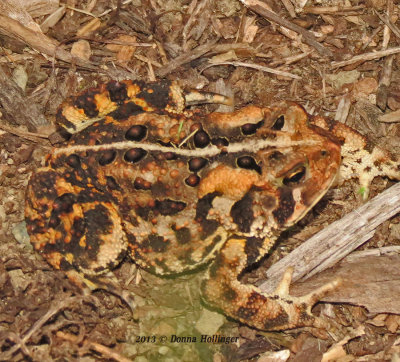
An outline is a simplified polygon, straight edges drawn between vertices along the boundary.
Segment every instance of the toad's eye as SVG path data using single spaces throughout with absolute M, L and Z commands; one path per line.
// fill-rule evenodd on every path
M 271 128 L 271 129 L 281 131 L 285 124 L 285 119 L 283 115 L 281 115 L 281 116 L 277 118 Z
M 288 175 L 283 178 L 283 184 L 287 186 L 293 186 L 298 184 L 304 180 L 306 173 L 306 167 L 304 166 L 300 166 L 288 173 Z

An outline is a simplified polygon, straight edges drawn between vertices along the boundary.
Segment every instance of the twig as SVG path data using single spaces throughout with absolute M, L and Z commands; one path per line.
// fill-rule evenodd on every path
M 6 132 L 13 134 L 17 136 L 28 140 L 37 143 L 43 143 L 43 139 L 48 139 L 49 135 L 39 133 L 35 133 L 22 130 L 11 127 L 8 126 L 4 124 L 0 124 L 0 129 Z
M 390 21 L 389 17 L 385 15 L 381 15 L 379 12 L 375 11 L 375 13 L 384 24 L 392 31 L 394 35 L 400 39 L 400 30 L 394 23 Z
M 106 15 L 112 11 L 115 11 L 117 8 L 117 6 L 113 6 L 112 8 L 105 11 L 96 17 L 98 17 L 99 18 L 104 16 L 105 15 Z M 133 0 L 127 0 L 123 1 L 121 5 L 126 5 L 133 2 Z
M 155 43 L 142 43 L 130 41 L 124 41 L 113 39 L 110 40 L 83 36 L 78 36 L 74 38 L 69 40 L 72 41 L 82 39 L 94 42 L 105 44 L 112 44 L 128 46 L 143 47 L 156 47 Z
M 400 246 L 395 245 L 397 246 L 390 246 L 378 248 L 370 249 L 354 252 L 346 257 L 346 261 L 352 261 L 370 256 L 380 256 L 385 255 L 400 254 Z
M 365 43 L 362 47 L 361 50 L 365 50 L 378 33 L 382 30 L 382 26 L 381 25 L 377 27 L 367 39 Z
M 344 6 L 325 6 L 305 7 L 302 12 L 307 13 L 319 15 L 324 14 L 331 14 L 338 15 L 338 13 L 346 13 L 346 15 L 350 15 L 350 13 L 354 13 L 364 9 L 366 5 L 360 5 L 356 6 L 352 6 L 348 7 Z
M 203 45 L 201 45 L 192 50 L 181 55 L 172 60 L 166 65 L 156 71 L 156 74 L 160 77 L 164 77 L 168 74 L 172 72 L 184 64 L 192 61 L 202 56 L 207 53 L 222 53 L 226 52 L 230 50 L 241 50 L 239 49 L 253 50 L 249 45 L 240 43 L 238 44 L 225 44 L 215 45 L 215 42 L 211 42 Z
M 335 61 L 331 63 L 331 68 L 335 68 L 342 67 L 362 61 L 367 61 L 377 59 L 394 54 L 400 53 L 400 47 L 394 47 L 388 49 L 379 51 L 366 53 L 355 56 L 353 58 L 343 61 Z
M 24 348 L 25 343 L 50 319 L 61 310 L 65 308 L 75 301 L 82 300 L 82 297 L 67 297 L 65 295 L 56 297 L 56 302 L 54 302 L 48 311 L 38 320 L 34 324 L 16 344 L 4 353 L 0 354 L 0 359 L 4 358 L 8 360 L 11 359 L 12 355 L 20 349 L 20 348 L 24 350 L 26 355 L 26 348 Z
M 376 103 L 378 107 L 382 110 L 386 109 L 388 94 L 388 88 L 391 82 L 392 68 L 393 60 L 395 55 L 391 55 L 385 58 L 380 77 L 378 87 L 376 94 Z M 375 12 L 378 16 L 385 24 L 384 29 L 384 33 L 382 45 L 382 50 L 387 49 L 390 39 L 390 29 L 398 38 L 400 34 L 399 29 L 393 24 L 389 20 L 392 14 L 393 10 L 393 0 L 387 0 L 387 8 L 386 12 L 388 16 L 384 17 L 376 11 Z
M 129 362 L 132 360 L 125 357 L 116 351 L 99 343 L 93 341 L 87 340 L 81 341 L 77 336 L 70 333 L 66 333 L 62 331 L 57 331 L 57 337 L 63 339 L 76 345 L 82 344 L 83 345 L 80 349 L 80 354 L 83 355 L 87 353 L 89 349 L 94 350 L 102 355 L 108 359 L 112 359 L 119 362 Z
M 379 225 L 400 211 L 400 182 L 380 194 L 361 207 L 325 228 L 301 245 L 288 255 L 275 264 L 267 271 L 268 281 L 263 283 L 260 287 L 263 291 L 271 292 L 280 280 L 285 270 L 290 266 L 294 266 L 295 270 L 293 280 L 305 279 L 326 269 L 333 265 L 343 258 L 353 250 L 364 243 L 373 236 L 378 225 Z
M 388 88 L 391 82 L 392 70 L 394 55 L 389 55 L 391 56 L 386 57 L 383 65 L 376 96 L 376 103 L 378 107 L 382 110 L 386 109 L 388 94 Z
M 219 62 L 211 63 L 207 65 L 200 69 L 200 73 L 201 73 L 206 69 L 213 66 L 220 65 L 227 65 L 240 66 L 255 69 L 274 74 L 291 78 L 296 79 L 301 79 L 301 77 L 284 71 L 280 71 L 272 68 L 267 67 L 252 63 L 248 63 L 236 61 L 232 61 L 230 62 Z
M 68 5 L 64 5 L 67 9 L 77 12 L 82 13 L 86 15 L 90 16 L 94 18 L 98 18 L 97 17 L 96 15 L 91 13 L 91 12 L 81 9 Z
M 197 47 L 191 51 L 183 54 L 170 61 L 167 65 L 157 70 L 156 74 L 161 77 L 164 77 L 182 65 L 200 57 L 206 53 L 212 50 L 215 46 L 215 42 L 211 42 L 206 44 Z
M 294 63 L 304 58 L 308 57 L 311 53 L 311 51 L 307 52 L 305 52 L 300 54 L 288 57 L 283 59 L 284 60 L 284 64 L 289 65 Z
M 87 341 L 87 347 L 94 350 L 99 353 L 101 353 L 104 357 L 112 359 L 119 362 L 131 362 L 132 360 L 123 356 L 119 353 L 105 346 L 95 342 L 91 342 Z
M 265 5 L 261 2 L 257 0 L 240 0 L 243 4 L 253 11 L 259 14 L 267 19 L 276 23 L 286 28 L 294 31 L 302 36 L 304 40 L 304 42 L 313 47 L 321 54 L 329 57 L 333 56 L 332 52 L 327 48 L 326 48 L 317 41 L 313 34 L 299 26 L 281 17 L 275 13 L 267 9 Z

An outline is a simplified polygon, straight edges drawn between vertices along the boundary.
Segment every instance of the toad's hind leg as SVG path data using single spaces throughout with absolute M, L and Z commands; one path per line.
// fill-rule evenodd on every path
M 104 289 L 120 296 L 131 306 L 131 301 L 125 297 L 116 281 L 104 276 L 109 275 L 109 271 L 119 263 L 126 254 L 127 246 L 127 240 L 118 209 L 111 195 L 103 192 L 89 183 L 84 184 L 84 177 L 69 177 L 68 182 L 62 173 L 46 166 L 31 177 L 27 190 L 25 217 L 28 231 L 33 245 L 54 268 L 64 271 L 73 282 L 82 288 L 87 287 L 91 289 Z
M 322 319 L 311 314 L 311 308 L 321 297 L 338 285 L 339 281 L 334 281 L 305 296 L 295 297 L 289 295 L 289 286 L 291 279 L 291 269 L 287 272 L 274 293 L 270 294 L 263 293 L 257 287 L 239 282 L 238 277 L 248 264 L 248 256 L 245 248 L 246 240 L 233 238 L 228 240 L 209 269 L 208 275 L 202 286 L 202 293 L 207 303 L 221 310 L 227 315 L 244 323 L 262 330 L 279 330 L 305 326 L 320 328 L 329 327 L 328 323 Z

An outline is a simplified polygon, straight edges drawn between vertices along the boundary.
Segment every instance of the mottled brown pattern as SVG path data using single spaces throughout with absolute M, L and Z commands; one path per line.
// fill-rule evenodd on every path
M 47 157 L 46 165 L 32 176 L 27 191 L 25 216 L 32 244 L 54 268 L 64 270 L 75 283 L 115 290 L 101 278 L 128 253 L 139 266 L 160 275 L 173 275 L 194 269 L 212 260 L 202 290 L 206 302 L 234 318 L 260 329 L 283 329 L 301 326 L 324 325 L 321 321 L 309 313 L 309 306 L 325 292 L 335 287 L 337 283 L 332 283 L 312 297 L 293 298 L 287 292 L 290 276 L 286 277 L 276 294 L 266 295 L 254 286 L 243 284 L 237 280 L 243 269 L 256 262 L 267 253 L 281 232 L 301 219 L 326 192 L 338 176 L 342 155 L 345 162 L 342 178 L 357 176 L 365 187 L 377 173 L 399 178 L 398 164 L 379 148 L 363 149 L 367 144 L 362 136 L 347 127 L 319 117 L 311 117 L 297 104 L 285 102 L 273 107 L 248 106 L 231 113 L 213 113 L 206 115 L 184 110 L 186 100 L 193 100 L 192 93 L 182 91 L 176 83 L 165 81 L 150 83 L 123 81 L 109 83 L 89 90 L 66 102 L 58 112 L 58 123 L 73 135 L 71 139 Z M 228 102 L 225 98 L 208 94 L 204 101 Z M 364 167 L 370 167 L 372 173 L 365 176 Z M 351 154 L 363 162 L 352 162 Z M 368 152 L 368 160 L 364 162 L 364 152 Z

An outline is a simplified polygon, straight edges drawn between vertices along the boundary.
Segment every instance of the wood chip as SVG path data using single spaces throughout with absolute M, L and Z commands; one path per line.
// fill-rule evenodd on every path
M 400 110 L 396 110 L 396 111 L 391 112 L 380 116 L 379 119 L 380 122 L 389 123 L 396 123 L 400 122 Z

